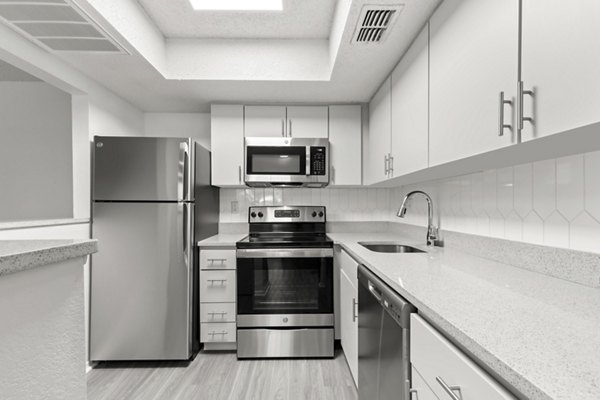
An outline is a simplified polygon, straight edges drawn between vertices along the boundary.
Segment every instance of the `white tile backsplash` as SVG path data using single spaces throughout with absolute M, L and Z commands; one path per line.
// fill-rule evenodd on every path
M 326 205 L 329 222 L 384 221 L 401 222 L 423 226 L 427 224 L 427 206 L 424 200 L 415 197 L 411 202 L 405 220 L 400 220 L 395 215 L 404 195 L 410 191 L 419 189 L 429 193 L 434 200 L 436 216 L 442 229 L 472 234 L 600 253 L 600 152 L 589 153 L 486 171 L 437 181 L 414 184 L 398 188 L 304 189 L 221 189 L 221 222 L 247 222 L 248 207 L 254 205 Z M 238 213 L 232 213 L 231 201 L 238 201 Z

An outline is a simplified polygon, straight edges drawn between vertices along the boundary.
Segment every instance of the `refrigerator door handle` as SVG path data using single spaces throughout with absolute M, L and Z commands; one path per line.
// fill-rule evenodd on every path
M 181 142 L 180 146 L 178 178 L 178 191 L 177 195 L 179 201 L 189 200 L 189 159 L 189 147 L 187 142 Z

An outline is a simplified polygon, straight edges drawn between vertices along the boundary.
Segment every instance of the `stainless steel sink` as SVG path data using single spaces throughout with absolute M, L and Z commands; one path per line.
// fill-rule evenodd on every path
M 414 247 L 396 243 L 382 242 L 357 242 L 362 246 L 373 252 L 388 253 L 425 253 L 425 251 L 419 249 Z

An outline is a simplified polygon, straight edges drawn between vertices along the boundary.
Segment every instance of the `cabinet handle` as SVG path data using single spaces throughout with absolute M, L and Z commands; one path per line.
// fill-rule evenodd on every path
M 207 261 L 213 263 L 218 261 L 219 262 L 223 263 L 228 259 L 224 258 L 209 258 L 211 259 L 207 259 Z
M 335 167 L 333 166 L 330 167 L 331 177 L 331 183 L 334 184 L 335 182 Z
M 283 118 L 281 121 L 281 133 L 282 137 L 283 137 L 287 136 L 285 134 L 285 121 Z
M 211 335 L 214 340 L 214 336 L 217 335 L 221 335 L 223 337 L 227 335 L 228 333 L 226 331 L 218 332 L 213 331 L 208 334 L 210 337 Z
M 416 389 L 411 389 L 410 388 L 409 393 L 410 400 L 413 400 L 413 394 L 415 395 L 414 398 L 414 400 L 418 400 L 419 399 L 418 394 L 418 390 Z
M 239 183 L 242 183 L 242 167 L 240 166 L 238 166 L 238 175 Z
M 462 397 L 461 390 L 460 386 L 449 386 L 440 376 L 436 376 L 436 380 L 444 390 L 450 397 L 453 400 L 462 400 Z M 455 391 L 459 393 L 459 397 L 454 393 Z
M 291 119 L 288 121 L 289 123 L 288 137 L 292 137 L 292 121 Z
M 504 91 L 501 91 L 499 97 L 499 115 L 498 132 L 498 136 L 503 136 L 504 134 L 504 130 L 509 128 L 512 132 L 512 124 L 505 124 L 504 121 L 504 115 L 505 105 L 507 104 L 512 106 L 513 103 L 512 100 L 505 100 L 505 96 Z
M 355 298 L 353 298 L 352 301 L 352 322 L 355 322 L 358 316 L 357 315 L 355 311 L 356 310 L 357 302 Z
M 227 281 L 227 279 L 207 279 L 207 282 L 209 282 L 211 286 L 214 285 L 215 282 L 220 282 L 221 287 L 222 286 L 225 286 L 225 284 Z
M 390 153 L 389 156 L 389 173 L 390 177 L 392 177 L 394 172 L 394 158 Z
M 215 315 L 220 315 L 221 317 L 221 319 L 225 319 L 225 317 L 227 314 L 227 312 L 208 312 L 208 315 L 213 317 L 212 318 L 213 320 Z
M 389 159 L 387 153 L 384 157 L 384 175 L 387 177 L 389 170 Z
M 532 99 L 535 99 L 535 90 L 524 90 L 524 82 L 519 80 L 518 84 L 517 105 L 517 116 L 518 138 L 521 143 L 521 132 L 524 126 L 524 122 L 526 121 L 534 125 L 534 121 L 533 117 L 525 117 L 523 108 L 524 102 L 524 96 L 527 95 L 531 96 Z

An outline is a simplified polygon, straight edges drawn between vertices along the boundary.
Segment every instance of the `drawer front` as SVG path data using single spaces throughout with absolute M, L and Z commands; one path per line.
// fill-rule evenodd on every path
M 212 270 L 210 271 L 200 271 L 200 302 L 224 303 L 231 302 L 235 303 L 236 299 L 236 271 L 232 270 Z
M 201 343 L 220 342 L 236 342 L 236 324 L 233 322 L 229 322 L 227 323 L 201 323 L 200 329 L 201 331 Z
M 411 317 L 411 363 L 429 386 L 440 399 L 453 399 L 442 386 L 453 387 L 460 387 L 460 393 L 462 397 L 455 391 L 456 395 L 463 400 L 503 400 L 516 399 L 510 393 L 471 360 L 460 350 L 445 338 L 427 322 L 414 313 Z
M 411 376 L 411 390 L 412 394 L 411 400 L 439 400 L 432 390 L 426 383 L 417 370 L 413 366 Z
M 206 249 L 200 249 L 200 269 L 206 270 L 217 269 L 236 269 L 236 253 L 235 249 L 220 250 Z
M 341 270 L 345 272 L 348 277 L 355 286 L 357 285 L 357 272 L 358 264 L 346 251 L 342 249 L 339 254 L 339 263 Z
M 211 323 L 232 322 L 236 321 L 236 303 L 200 303 L 200 323 Z

